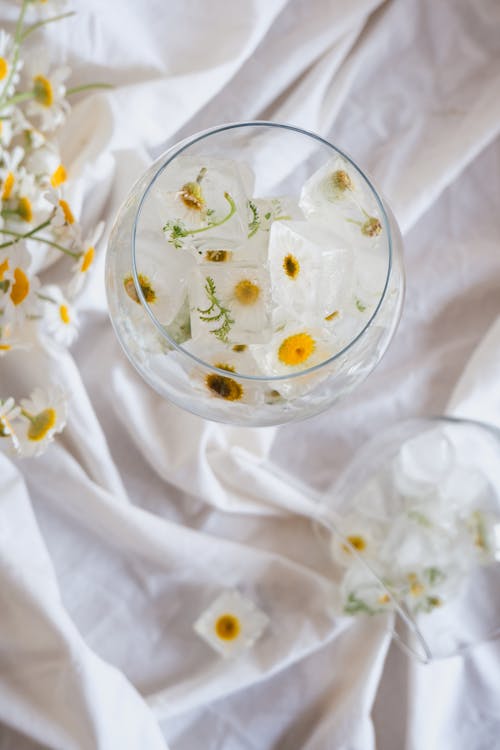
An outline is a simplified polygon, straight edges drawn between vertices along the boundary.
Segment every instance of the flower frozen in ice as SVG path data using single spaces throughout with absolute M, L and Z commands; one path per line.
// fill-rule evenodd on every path
M 39 293 L 39 297 L 43 302 L 43 320 L 42 325 L 44 330 L 51 338 L 65 346 L 70 346 L 78 335 L 78 321 L 76 311 L 68 300 L 64 296 L 60 288 L 54 285 L 50 285 L 42 288 Z
M 81 255 L 77 262 L 73 265 L 73 276 L 68 286 L 68 293 L 72 298 L 79 292 L 95 260 L 96 246 L 102 235 L 104 228 L 104 222 L 100 222 L 90 234 L 82 241 L 80 250 Z
M 39 387 L 35 388 L 30 398 L 21 400 L 21 411 L 20 415 L 23 421 L 21 425 L 16 429 L 16 434 L 19 444 L 19 453 L 23 456 L 33 456 L 40 455 L 52 441 L 56 433 L 61 432 L 66 424 L 67 412 L 67 404 L 65 394 L 59 386 L 50 386 L 45 390 Z
M 330 547 L 333 558 L 342 565 L 347 566 L 352 564 L 355 556 L 353 550 L 367 560 L 376 560 L 382 536 L 382 528 L 380 524 L 358 513 L 353 513 L 342 518 L 337 525 L 338 533 L 333 533 Z
M 196 633 L 224 657 L 235 657 L 251 647 L 261 636 L 269 621 L 268 617 L 250 600 L 244 597 L 238 591 L 228 591 L 219 596 L 206 611 L 202 613 L 194 625 Z
M 70 109 L 70 105 L 66 99 L 66 87 L 64 83 L 71 73 L 70 67 L 64 66 L 52 69 L 49 56 L 43 51 L 39 51 L 27 60 L 26 67 L 33 90 L 34 97 L 27 106 L 27 116 L 33 116 L 39 119 L 43 131 L 51 131 L 62 125 Z
M 202 335 L 209 334 L 223 341 L 243 339 L 247 342 L 264 341 L 270 337 L 270 304 L 269 283 L 266 271 L 262 267 L 236 264 L 214 264 L 214 267 L 203 264 L 198 267 L 191 280 L 190 289 L 193 302 L 192 321 L 193 331 Z
M 359 560 L 355 560 L 345 573 L 340 586 L 341 599 L 343 612 L 349 615 L 370 615 L 387 613 L 394 609 L 395 603 L 387 589 Z

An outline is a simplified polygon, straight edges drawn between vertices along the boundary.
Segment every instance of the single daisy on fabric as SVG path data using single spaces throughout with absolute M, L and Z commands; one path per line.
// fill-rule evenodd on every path
M 17 428 L 16 433 L 19 443 L 18 452 L 23 456 L 36 456 L 41 454 L 53 440 L 55 435 L 63 430 L 67 417 L 67 401 L 63 390 L 58 386 L 49 386 L 46 390 L 39 387 L 35 388 L 30 398 L 21 400 L 21 408 L 20 417 L 22 421 L 21 425 Z
M 39 313 L 39 303 L 37 292 L 40 286 L 39 279 L 29 271 L 31 263 L 31 257 L 29 251 L 20 243 L 18 243 L 0 252 L 0 273 L 4 281 L 0 281 L 0 307 L 2 324 L 20 325 L 28 317 Z
M 22 67 L 22 61 L 15 58 L 14 39 L 5 31 L 0 29 L 0 96 L 4 99 L 10 98 L 14 92 L 19 79 L 19 72 Z
M 235 657 L 247 650 L 260 638 L 269 622 L 269 618 L 250 600 L 243 596 L 236 590 L 224 592 L 200 616 L 194 625 L 195 632 L 216 651 L 224 657 Z
M 95 260 L 96 251 L 96 247 L 104 231 L 104 222 L 99 222 L 93 231 L 84 238 L 79 249 L 81 253 L 80 257 L 73 266 L 73 275 L 68 285 L 68 295 L 72 298 L 76 296 L 81 289 Z
M 59 287 L 55 285 L 49 285 L 40 289 L 38 296 L 43 302 L 43 314 L 41 323 L 43 331 L 52 339 L 65 346 L 70 346 L 78 335 L 78 320 L 76 311 L 69 301 L 68 301 Z
M 35 98 L 29 101 L 26 111 L 29 117 L 35 117 L 40 123 L 41 129 L 45 131 L 51 131 L 63 124 L 70 110 L 69 102 L 65 99 L 66 91 L 65 82 L 71 73 L 71 69 L 66 66 L 51 69 L 50 57 L 45 50 L 41 50 L 29 57 L 26 66 L 26 72 Z

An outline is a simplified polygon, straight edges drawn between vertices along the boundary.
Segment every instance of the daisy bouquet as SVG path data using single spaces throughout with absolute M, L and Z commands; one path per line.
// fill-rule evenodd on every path
M 57 135 L 70 110 L 69 96 L 85 89 L 105 87 L 103 83 L 70 88 L 67 84 L 71 71 L 67 66 L 55 67 L 40 44 L 45 26 L 72 16 L 73 12 L 62 12 L 65 0 L 22 0 L 16 25 L 12 34 L 0 29 L 0 356 L 6 357 L 14 350 L 46 345 L 52 342 L 64 347 L 71 345 L 78 333 L 78 321 L 73 302 L 82 286 L 94 260 L 95 246 L 102 232 L 102 224 L 85 236 L 68 200 L 67 191 L 69 175 L 61 157 Z M 0 442 L 23 456 L 41 454 L 56 434 L 64 428 L 67 409 L 66 396 L 61 388 L 55 386 L 47 389 L 37 387 L 28 399 L 17 400 L 0 391 Z M 64 283 L 43 283 L 37 274 L 60 256 L 65 256 Z

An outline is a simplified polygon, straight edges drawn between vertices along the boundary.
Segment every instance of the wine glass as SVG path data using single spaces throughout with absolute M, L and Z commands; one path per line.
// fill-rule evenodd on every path
M 211 420 L 250 426 L 281 424 L 318 414 L 354 389 L 377 365 L 392 339 L 400 317 L 404 291 L 400 233 L 391 210 L 366 174 L 343 152 L 319 136 L 296 127 L 269 122 L 227 124 L 199 133 L 173 146 L 159 158 L 134 185 L 119 212 L 109 240 L 106 262 L 106 284 L 111 321 L 124 351 L 143 378 L 162 395 L 184 409 Z

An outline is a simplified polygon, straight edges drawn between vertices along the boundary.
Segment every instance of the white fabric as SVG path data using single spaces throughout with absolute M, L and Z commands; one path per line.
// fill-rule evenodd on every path
M 93 277 L 79 300 L 83 330 L 70 355 L 62 352 L 14 353 L 1 360 L 0 383 L 4 395 L 24 395 L 44 378 L 59 380 L 71 393 L 69 426 L 44 457 L 19 462 L 0 457 L 0 750 L 115 750 L 158 749 L 276 750 L 492 750 L 499 737 L 498 684 L 500 649 L 497 642 L 480 646 L 466 657 L 419 668 L 390 644 L 384 620 L 335 620 L 330 612 L 336 592 L 326 550 L 307 517 L 314 514 L 316 493 L 327 487 L 363 441 L 399 418 L 442 412 L 474 349 L 499 315 L 500 83 L 500 7 L 495 0 L 386 0 L 257 0 L 124 3 L 79 2 L 77 18 L 45 30 L 52 53 L 72 65 L 74 84 L 100 79 L 115 83 L 115 91 L 88 96 L 75 105 L 62 143 L 88 227 L 101 217 L 109 224 L 134 179 L 164 146 L 205 127 L 225 121 L 266 118 L 302 125 L 331 139 L 369 170 L 391 201 L 405 234 L 408 291 L 401 327 L 383 362 L 358 391 L 327 413 L 306 422 L 277 429 L 246 430 L 205 423 L 164 402 L 139 379 L 118 347 L 106 315 L 103 277 L 104 241 Z M 223 589 L 237 587 L 270 616 L 269 629 L 242 660 L 222 662 L 193 632 L 192 623 Z M 500 424 L 500 326 L 497 322 L 469 364 L 449 405 L 453 412 Z M 2 16 L 12 18 L 12 3 L 1 3 Z

